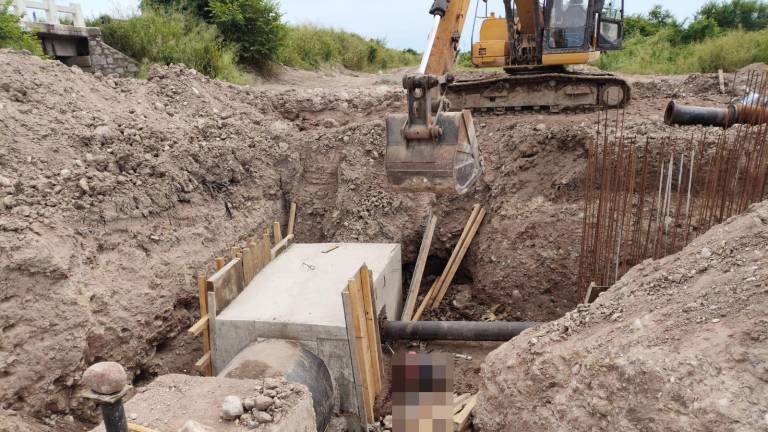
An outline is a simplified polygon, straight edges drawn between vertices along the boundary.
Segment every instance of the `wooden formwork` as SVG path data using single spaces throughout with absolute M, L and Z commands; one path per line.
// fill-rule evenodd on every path
M 232 247 L 228 257 L 220 256 L 216 257 L 214 261 L 215 274 L 208 277 L 204 271 L 199 273 L 197 279 L 201 318 L 187 331 L 194 336 L 202 338 L 203 350 L 203 356 L 195 364 L 196 369 L 203 375 L 212 376 L 214 372 L 211 351 L 213 333 L 210 322 L 233 301 L 248 285 L 258 273 L 286 248 L 290 245 L 294 238 L 293 231 L 295 225 L 296 205 L 292 203 L 288 224 L 288 235 L 283 239 L 279 222 L 274 222 L 272 226 L 272 233 L 274 237 L 274 244 L 270 234 L 270 230 L 265 230 L 263 237 L 259 239 L 251 239 L 244 245 Z
M 347 328 L 347 332 L 352 358 L 353 370 L 358 399 L 359 415 L 369 424 L 374 422 L 374 406 L 376 398 L 382 389 L 382 357 L 380 335 L 373 291 L 373 274 L 364 264 L 357 273 L 350 279 L 346 288 L 342 293 Z

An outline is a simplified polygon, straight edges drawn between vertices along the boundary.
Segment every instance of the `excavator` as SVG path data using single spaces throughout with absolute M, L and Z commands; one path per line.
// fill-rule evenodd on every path
M 629 102 L 631 89 L 627 82 L 615 75 L 599 72 L 574 72 L 566 66 L 585 64 L 598 59 L 602 52 L 621 49 L 623 41 L 624 0 L 502 0 L 505 17 L 487 13 L 488 0 L 476 0 L 475 21 L 482 19 L 478 41 L 472 41 L 472 64 L 478 68 L 501 68 L 503 72 L 457 80 L 452 71 L 459 51 L 460 41 L 472 0 L 435 0 L 429 12 L 434 18 L 428 44 L 418 71 L 403 78 L 403 86 L 407 92 L 408 113 L 387 116 L 386 172 L 390 185 L 398 191 L 464 194 L 481 175 L 478 144 L 472 114 L 490 112 L 498 114 L 526 110 L 548 110 L 553 113 L 565 110 L 623 107 Z M 486 16 L 478 16 L 481 1 L 486 5 Z

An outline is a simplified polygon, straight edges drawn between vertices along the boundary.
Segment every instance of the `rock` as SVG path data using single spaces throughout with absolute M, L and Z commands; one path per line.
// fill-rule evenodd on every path
M 93 392 L 106 395 L 110 395 L 118 393 L 124 389 L 128 382 L 126 373 L 124 369 L 119 363 L 113 362 L 101 362 L 93 365 L 88 368 L 83 375 L 82 379 L 82 383 Z
M 274 390 L 264 390 L 263 394 L 268 397 L 271 398 L 273 398 L 277 396 L 277 392 Z
M 5 187 L 9 187 L 13 186 L 13 182 L 8 178 L 1 176 L 0 177 L 0 186 Z
M 712 256 L 712 252 L 711 251 L 707 246 L 700 251 L 699 256 L 702 258 L 709 258 Z
M 274 420 L 273 419 L 271 415 L 265 412 L 261 411 L 258 411 L 254 413 L 254 419 L 260 423 L 270 423 Z
M 112 130 L 109 126 L 103 125 L 97 127 L 94 131 L 94 135 L 96 139 L 99 143 L 105 143 L 115 135 Z
M 272 397 L 264 396 L 265 395 L 260 395 L 255 398 L 255 405 L 254 405 L 257 410 L 263 411 L 267 409 L 273 405 L 274 401 Z
M 9 210 L 15 207 L 17 203 L 15 198 L 12 196 L 7 196 L 2 200 L 2 204 L 5 209 L 9 209 Z
M 221 407 L 221 417 L 226 420 L 233 420 L 238 418 L 244 414 L 244 410 L 242 402 L 240 398 L 236 396 L 228 396 L 224 398 Z
M 60 172 L 60 176 L 64 179 L 68 179 L 71 175 L 71 170 L 67 169 L 62 169 Z
M 544 131 L 546 129 L 546 125 L 542 123 L 537 125 L 536 124 L 535 130 L 538 131 Z
M 134 421 L 138 419 L 138 414 L 134 413 L 129 413 L 127 418 L 133 421 Z
M 264 388 L 267 389 L 275 389 L 279 387 L 280 386 L 280 382 L 278 379 L 274 378 L 266 378 L 264 381 Z
M 472 299 L 471 286 L 467 285 L 460 285 L 455 288 L 456 293 L 452 302 L 454 306 L 462 310 L 467 308 L 472 305 Z
M 88 183 L 86 178 L 81 178 L 81 179 L 78 184 L 82 191 L 86 193 L 86 194 L 90 194 L 91 192 L 91 190 Z
M 178 432 L 214 432 L 213 428 L 207 426 L 192 420 L 188 420 L 182 427 Z
M 255 406 L 255 402 L 253 398 L 247 398 L 243 400 L 243 406 L 246 411 L 251 411 Z
M 323 127 L 328 128 L 335 128 L 339 126 L 337 121 L 331 118 L 327 118 L 323 120 Z
M 392 416 L 393 415 L 388 415 L 383 418 L 384 427 L 390 429 L 391 429 L 393 425 Z

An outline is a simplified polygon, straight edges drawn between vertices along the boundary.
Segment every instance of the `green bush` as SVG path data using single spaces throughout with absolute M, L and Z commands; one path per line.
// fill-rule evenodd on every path
M 384 41 L 373 39 L 366 39 L 356 34 L 338 30 L 309 25 L 290 26 L 286 31 L 286 36 L 278 55 L 278 59 L 281 63 L 293 67 L 315 70 L 325 65 L 334 64 L 340 64 L 351 70 L 372 72 L 417 64 L 420 60 L 419 54 L 412 50 L 397 50 L 386 47 Z
M 27 50 L 38 56 L 43 56 L 43 50 L 40 42 L 34 34 L 29 32 L 23 31 L 19 25 L 20 18 L 10 11 L 10 1 L 4 1 L 0 6 L 0 47 L 21 50 Z
M 733 31 L 692 44 L 675 44 L 670 41 L 674 39 L 670 29 L 649 37 L 634 36 L 626 41 L 624 50 L 603 55 L 596 65 L 602 69 L 627 73 L 644 74 L 673 74 L 703 72 L 717 72 L 719 68 L 728 71 L 733 71 L 755 62 L 768 62 L 768 30 L 749 32 L 739 30 Z
M 112 19 L 102 25 L 103 36 L 106 43 L 143 63 L 182 64 L 195 69 L 208 76 L 235 82 L 243 82 L 245 77 L 237 65 L 237 52 L 235 47 L 224 42 L 216 27 L 205 23 L 195 17 L 180 12 L 158 9 L 146 8 L 141 15 L 122 20 Z
M 277 58 L 285 34 L 285 30 L 278 4 L 272 0 L 211 0 L 209 3 L 211 18 L 227 41 L 237 44 L 241 62 L 263 70 L 268 68 Z

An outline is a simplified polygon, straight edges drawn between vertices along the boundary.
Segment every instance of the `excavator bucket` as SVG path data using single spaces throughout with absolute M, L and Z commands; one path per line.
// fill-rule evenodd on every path
M 474 184 L 481 174 L 477 139 L 471 112 L 467 110 L 461 112 L 439 112 L 435 118 L 435 125 L 440 132 L 436 138 L 430 138 L 427 133 L 423 136 L 407 138 L 405 130 L 408 119 L 408 115 L 392 115 L 387 117 L 386 171 L 390 185 L 396 190 L 407 192 L 430 192 L 444 194 L 463 194 Z

